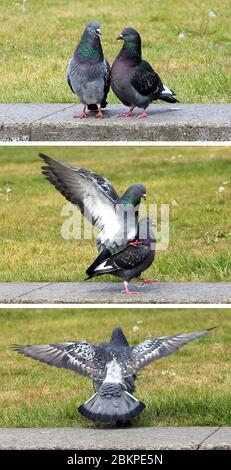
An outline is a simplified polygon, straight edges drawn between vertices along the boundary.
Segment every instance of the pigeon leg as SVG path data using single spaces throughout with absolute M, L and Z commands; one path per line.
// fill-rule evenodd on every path
M 134 242 L 129 242 L 127 246 L 135 246 L 140 245 L 143 243 L 140 241 L 132 241 Z
M 107 117 L 100 108 L 99 108 L 97 112 L 95 117 L 101 119 L 102 119 Z
M 85 104 L 83 110 L 79 115 L 75 115 L 72 117 L 80 119 L 87 118 L 88 116 L 86 113 L 86 106 Z
M 141 281 L 142 281 L 141 287 L 143 287 L 147 284 L 152 284 L 156 282 L 158 282 L 158 280 L 151 280 L 145 279 L 138 277 L 137 279 Z
M 134 109 L 134 107 L 131 107 L 127 113 L 117 114 L 116 117 L 131 117 L 135 116 L 132 112 Z
M 128 284 L 128 282 L 126 281 L 124 281 L 124 285 L 125 289 L 123 290 L 122 291 L 122 292 L 128 294 L 126 295 L 139 294 L 139 292 L 135 291 L 129 291 Z
M 147 111 L 145 110 L 144 109 L 143 113 L 137 116 L 139 118 L 144 118 L 148 117 Z

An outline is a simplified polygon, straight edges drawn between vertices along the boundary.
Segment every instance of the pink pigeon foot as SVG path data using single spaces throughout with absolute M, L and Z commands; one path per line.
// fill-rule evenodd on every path
M 125 289 L 120 292 L 124 293 L 128 295 L 139 294 L 139 292 L 137 291 L 130 291 L 127 289 L 128 290 Z
M 136 241 L 132 242 L 130 242 L 129 241 L 128 246 L 135 246 L 140 245 L 143 243 L 140 241 Z
M 100 110 L 96 113 L 96 116 L 94 117 L 101 119 L 108 117 Z
M 149 280 L 141 278 L 137 278 L 141 281 L 142 281 L 141 287 L 144 287 L 144 285 L 152 284 L 159 281 L 155 280 Z
M 128 287 L 128 282 L 126 281 L 124 281 L 124 285 L 125 289 L 123 290 L 122 291 L 122 292 L 127 294 L 128 295 L 139 294 L 139 292 L 134 291 L 130 291 Z
M 129 110 L 127 113 L 117 114 L 116 117 L 134 117 L 135 116 L 132 112 L 132 110 Z
M 74 115 L 73 118 L 79 119 L 88 118 L 88 116 L 85 111 L 83 111 L 78 115 Z
M 144 112 L 136 117 L 140 118 L 144 118 L 148 117 L 148 115 L 146 111 L 144 111 Z

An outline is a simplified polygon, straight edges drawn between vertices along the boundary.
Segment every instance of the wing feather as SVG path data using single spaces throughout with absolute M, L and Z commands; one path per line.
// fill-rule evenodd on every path
M 13 345 L 12 349 L 22 354 L 31 358 L 59 368 L 64 368 L 72 370 L 84 376 L 86 376 L 92 379 L 103 379 L 105 375 L 106 358 L 106 354 L 103 349 L 86 342 L 66 342 L 66 343 L 42 345 L 37 345 L 33 346 L 29 345 L 24 346 L 20 345 Z
M 125 363 L 123 366 L 123 374 L 125 377 L 135 373 L 146 366 L 155 361 L 171 354 L 190 342 L 208 333 L 211 329 L 203 330 L 194 333 L 180 334 L 172 336 L 165 336 L 147 340 L 133 347 L 130 347 Z

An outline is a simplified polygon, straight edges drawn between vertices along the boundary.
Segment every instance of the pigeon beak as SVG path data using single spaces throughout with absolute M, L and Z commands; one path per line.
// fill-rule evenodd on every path
M 115 39 L 118 40 L 123 40 L 124 38 L 122 34 L 121 34 Z
M 96 32 L 99 37 L 101 34 L 101 30 L 99 28 L 95 30 L 97 31 Z
M 143 194 L 142 197 L 145 201 L 146 199 L 146 194 Z

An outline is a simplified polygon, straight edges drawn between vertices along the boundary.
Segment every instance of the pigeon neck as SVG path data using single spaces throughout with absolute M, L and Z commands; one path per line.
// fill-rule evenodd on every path
M 141 42 L 127 41 L 125 41 L 123 46 L 121 50 L 120 55 L 127 60 L 129 60 L 134 63 L 136 64 L 140 63 L 141 59 L 142 59 L 141 46 Z
M 102 62 L 103 60 L 103 53 L 101 44 L 100 39 L 96 37 L 96 38 L 87 37 L 83 35 L 77 47 L 74 55 L 78 55 L 78 58 L 81 62 L 90 61 L 94 63 Z

